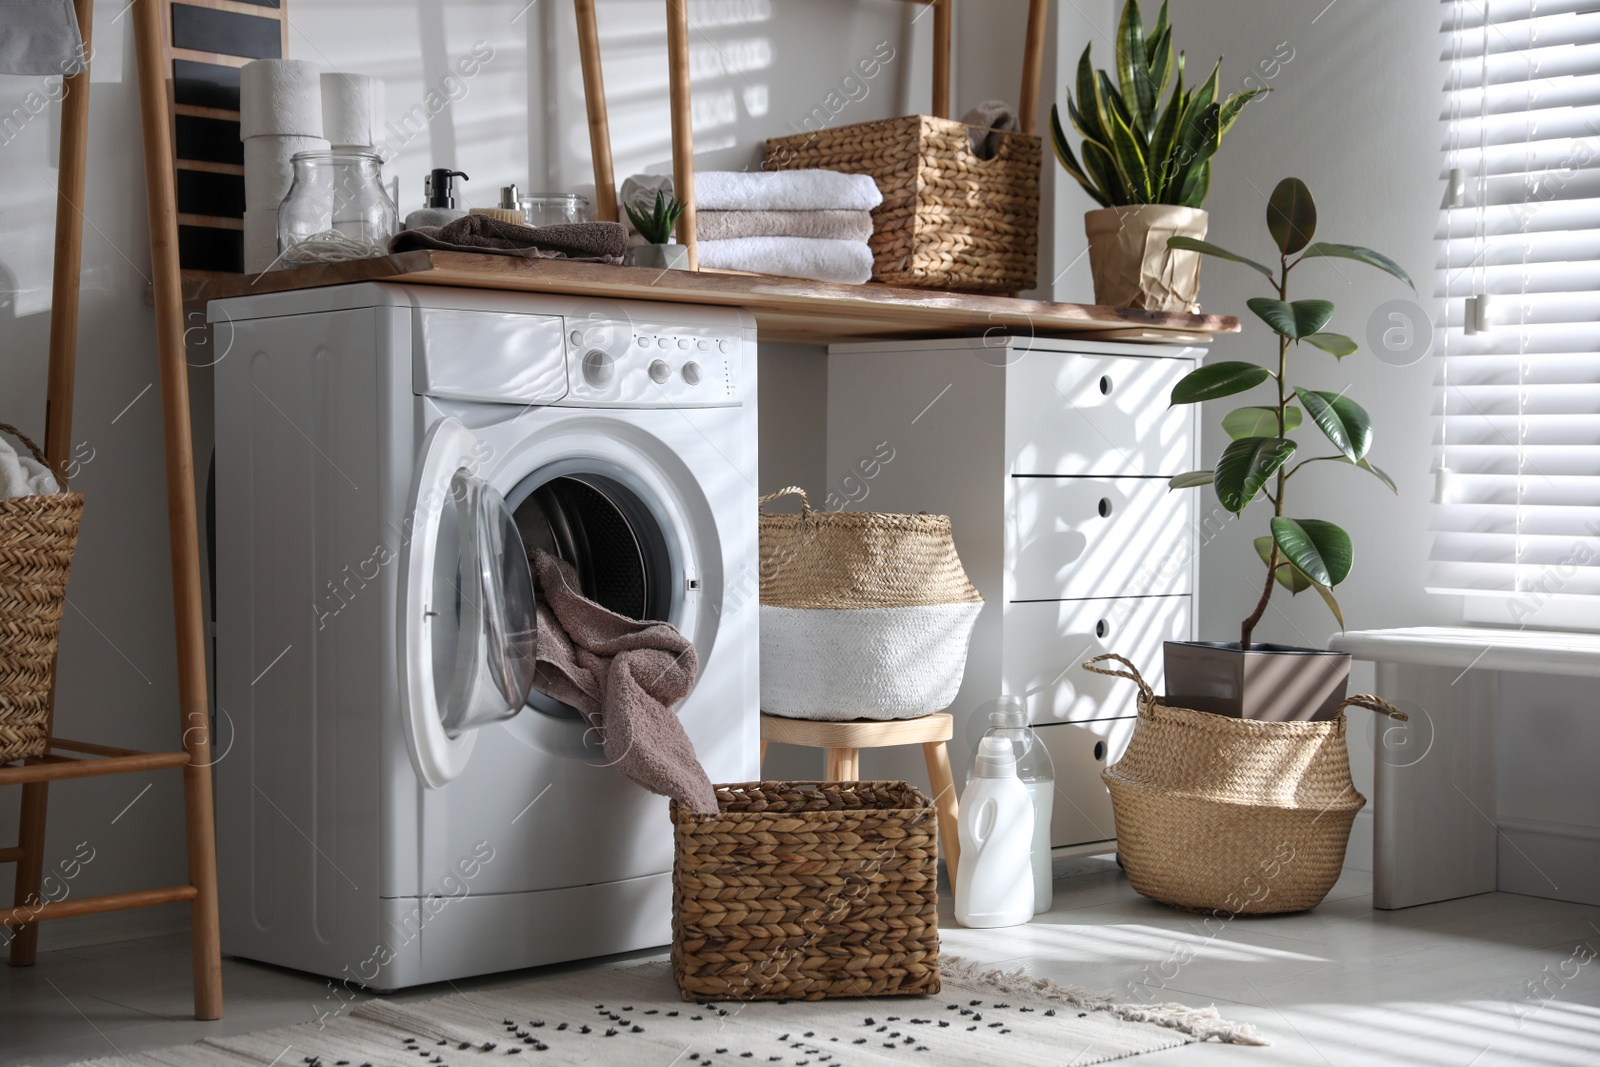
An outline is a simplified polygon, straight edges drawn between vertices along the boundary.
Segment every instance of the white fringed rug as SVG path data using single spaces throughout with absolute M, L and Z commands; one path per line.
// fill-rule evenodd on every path
M 1214 1008 L 1198 1009 L 1175 1005 L 1130 1005 L 1014 972 L 983 971 L 952 957 L 943 959 L 943 991 L 931 997 L 683 1003 L 665 961 L 551 977 L 497 989 L 480 989 L 407 1005 L 376 999 L 363 1002 L 338 1018 L 119 1057 L 83 1061 L 76 1067 L 269 1067 L 405 1067 L 475 1067 L 489 1063 L 602 1067 L 965 1067 L 980 1063 L 1010 1067 L 1082 1067 L 1211 1038 L 1241 1044 L 1266 1044 L 1251 1027 L 1221 1020 Z

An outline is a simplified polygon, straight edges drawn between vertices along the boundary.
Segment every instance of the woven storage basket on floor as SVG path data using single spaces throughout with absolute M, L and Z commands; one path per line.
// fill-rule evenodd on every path
M 948 708 L 961 685 L 970 634 L 984 603 L 959 562 L 948 516 L 811 511 L 804 491 L 793 486 L 762 498 L 761 504 L 788 494 L 801 497 L 800 514 L 760 514 L 760 655 L 762 711 L 778 716 L 827 720 L 910 718 Z
M 1036 282 L 1041 158 L 1041 138 L 1016 132 L 1002 133 L 995 158 L 981 159 L 971 150 L 968 125 L 949 119 L 920 115 L 860 123 L 766 141 L 763 169 L 818 168 L 873 176 L 884 199 L 873 215 L 874 280 L 900 286 L 1007 294 L 1033 288 Z
M 1140 689 L 1138 720 L 1128 748 L 1119 761 L 1102 772 L 1114 808 L 1118 856 L 1133 888 L 1147 897 L 1182 909 L 1233 914 L 1263 914 L 1302 911 L 1317 907 L 1340 875 L 1352 820 L 1366 801 L 1354 788 L 1350 774 L 1343 706 L 1359 706 L 1405 720 L 1405 714 L 1377 697 L 1363 694 L 1346 699 L 1334 720 L 1263 722 L 1162 705 L 1131 663 L 1118 655 L 1101 655 L 1083 665 L 1092 672 L 1133 679 Z M 1106 659 L 1123 663 L 1127 671 L 1095 666 Z
M 82 494 L 63 492 L 54 494 L 22 496 L 0 500 L 0 763 L 43 755 L 48 747 L 52 685 L 60 622 L 83 504 Z M 0 424 L 0 430 L 21 440 L 40 463 L 47 463 L 43 453 L 31 440 L 10 425 Z
M 936 993 L 940 990 L 936 879 L 936 822 L 934 808 L 918 790 L 902 782 L 759 782 L 716 787 L 719 814 L 694 814 L 674 801 L 670 806 L 675 841 L 672 964 L 683 999 L 819 999 L 830 997 Z

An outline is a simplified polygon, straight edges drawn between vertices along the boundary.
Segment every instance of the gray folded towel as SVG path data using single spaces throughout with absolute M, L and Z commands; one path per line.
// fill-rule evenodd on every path
M 697 213 L 697 237 L 701 240 L 720 240 L 749 237 L 791 237 L 866 241 L 871 237 L 873 226 L 870 212 L 853 210 L 765 211 L 759 210 L 736 211 L 712 210 Z
M 1012 106 L 1001 100 L 988 100 L 979 104 L 963 115 L 960 121 L 966 125 L 983 128 L 968 130 L 969 142 L 975 155 L 984 160 L 992 159 L 997 155 L 1002 141 L 1001 132 L 1019 131 L 1019 120 Z
M 654 793 L 669 796 L 697 813 L 717 813 L 715 792 L 672 706 L 691 692 L 697 671 L 697 658 L 691 642 L 668 622 L 633 621 L 581 596 L 575 570 L 566 562 L 535 548 L 532 558 L 538 592 L 535 689 L 577 708 L 601 736 L 604 755 L 622 774 Z
M 420 227 L 401 231 L 390 240 L 390 251 L 396 253 L 418 249 L 426 249 L 498 254 L 530 258 L 563 258 L 591 262 L 620 263 L 627 244 L 627 229 L 617 222 L 591 222 L 555 225 L 535 228 L 481 214 L 469 214 L 439 227 Z

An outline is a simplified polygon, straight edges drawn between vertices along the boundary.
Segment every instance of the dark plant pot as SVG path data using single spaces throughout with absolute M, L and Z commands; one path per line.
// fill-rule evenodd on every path
M 1233 717 L 1269 721 L 1332 720 L 1346 694 L 1351 658 L 1350 654 L 1254 642 L 1248 651 L 1241 651 L 1238 642 L 1165 642 L 1164 648 L 1166 704 Z
M 624 258 L 625 265 L 662 269 L 688 269 L 688 251 L 687 246 L 676 244 L 647 244 L 631 247 L 626 250 Z

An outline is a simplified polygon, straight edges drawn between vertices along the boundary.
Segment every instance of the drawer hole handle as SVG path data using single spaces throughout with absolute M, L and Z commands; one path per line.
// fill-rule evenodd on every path
M 1099 390 L 1102 395 L 1109 395 L 1113 392 L 1114 384 L 1112 378 L 1108 375 L 1102 375 L 1099 380 Z
M 1111 627 L 1108 621 L 1104 619 L 1099 619 L 1095 626 L 1095 633 L 1097 638 L 1104 639 L 1110 635 Z
M 1103 762 L 1106 754 L 1106 750 L 1104 741 L 1096 741 L 1093 751 L 1093 757 L 1096 762 Z
M 1108 498 L 1101 498 L 1098 504 L 1098 514 L 1103 518 L 1109 518 L 1113 511 L 1113 506 L 1112 501 Z

